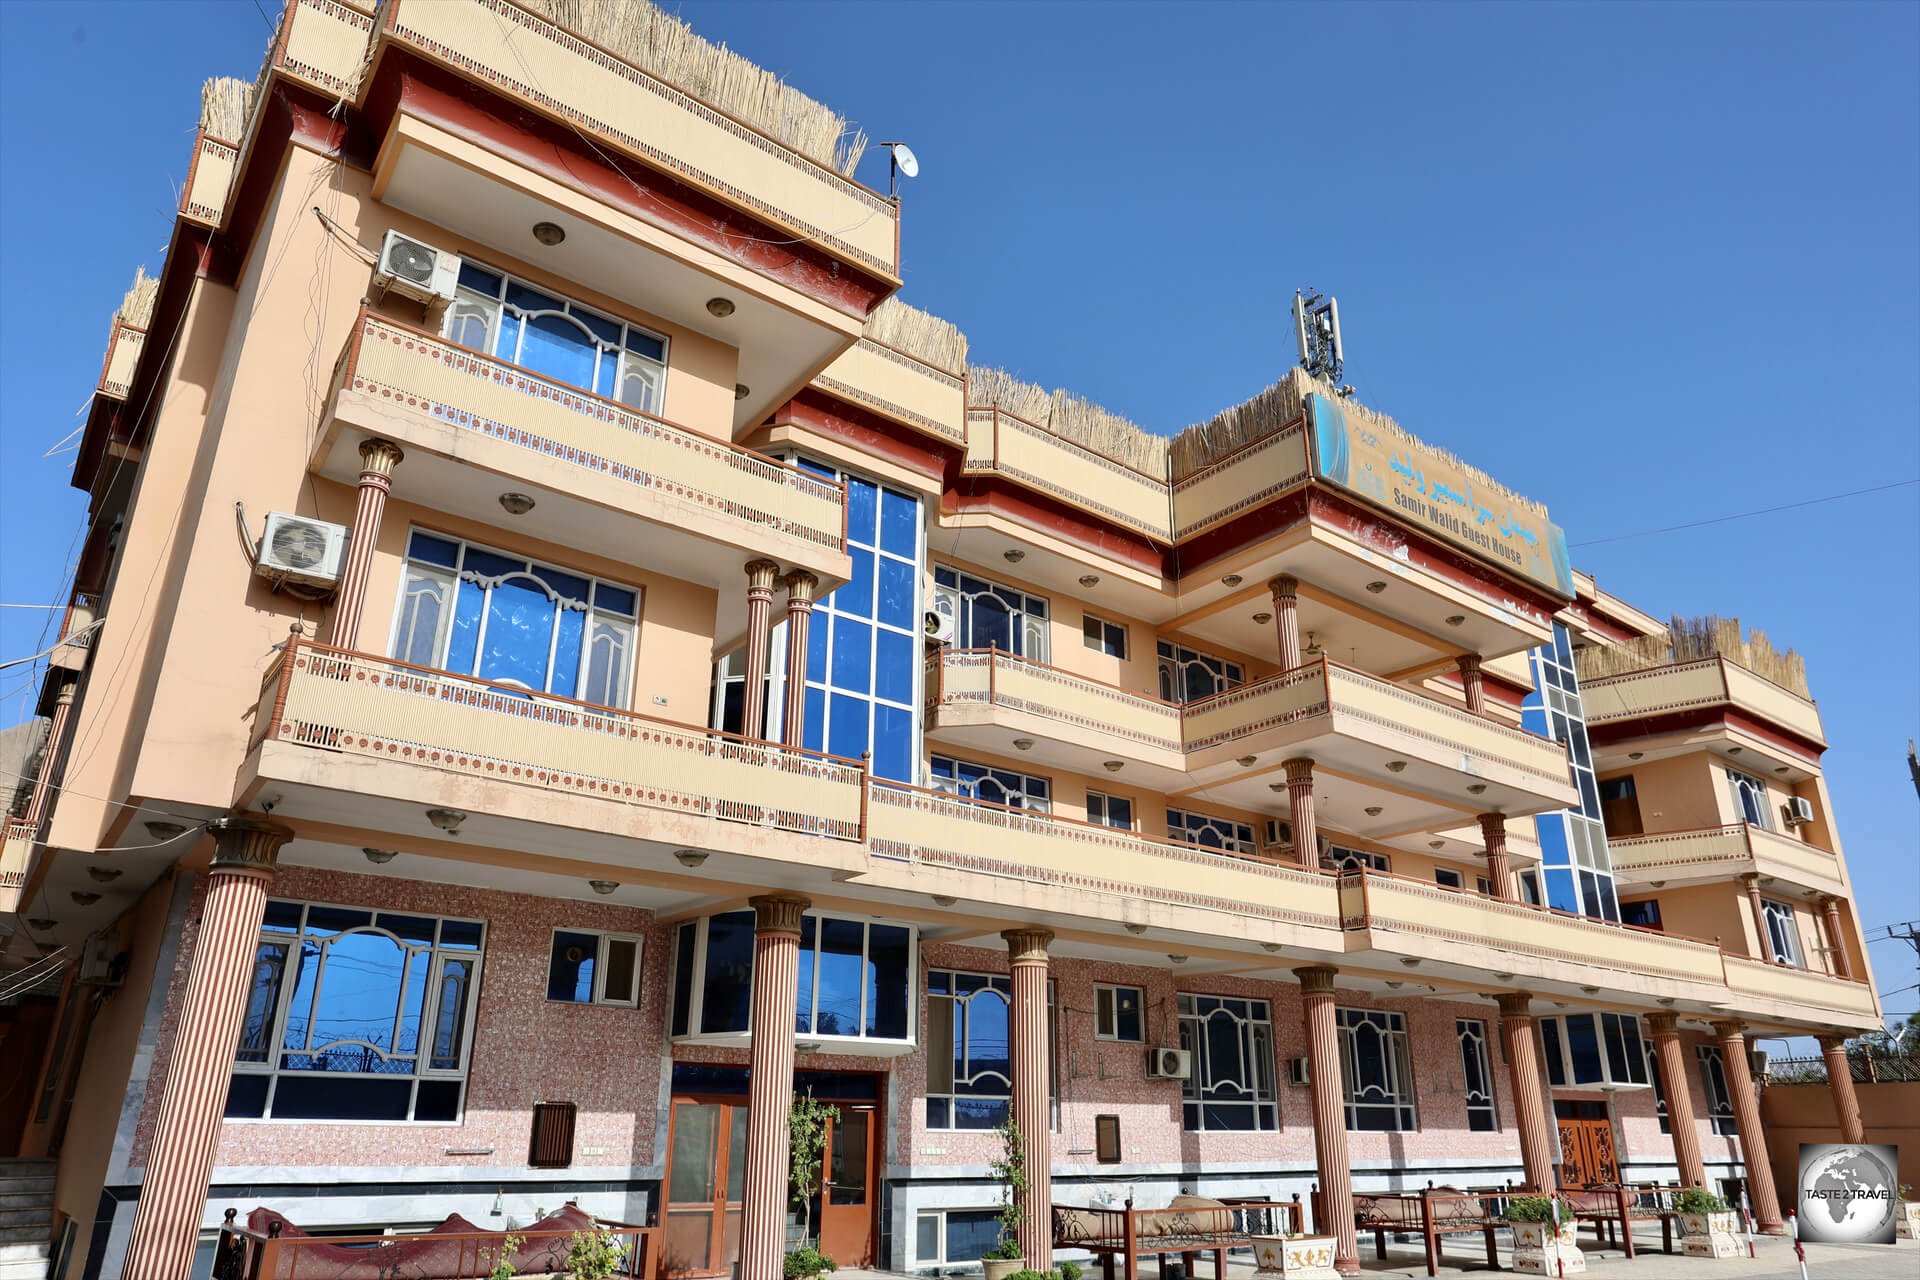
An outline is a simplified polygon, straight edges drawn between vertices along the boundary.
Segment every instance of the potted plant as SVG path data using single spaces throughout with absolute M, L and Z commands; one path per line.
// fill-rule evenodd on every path
M 809 1246 L 803 1246 L 786 1255 L 783 1265 L 784 1280 L 814 1280 L 818 1277 L 836 1271 L 838 1266 L 832 1258 Z
M 1524 1273 L 1554 1276 L 1585 1272 L 1584 1255 L 1577 1245 L 1572 1208 L 1554 1196 L 1523 1195 L 1513 1197 L 1508 1203 L 1506 1219 L 1512 1230 L 1514 1243 L 1514 1270 Z
M 1909 1184 L 1899 1184 L 1898 1189 L 1899 1200 L 1896 1223 L 1896 1233 L 1899 1238 L 1920 1239 L 1920 1202 L 1915 1202 L 1912 1197 L 1913 1187 Z
M 1025 1201 L 1031 1186 L 1027 1178 L 1023 1135 L 1017 1123 L 1010 1116 L 998 1129 L 1002 1147 L 1001 1155 L 988 1163 L 991 1175 L 1002 1184 L 1003 1204 L 998 1216 L 999 1242 L 981 1256 L 986 1280 L 1005 1280 L 1026 1268 L 1017 1234 L 1026 1217 Z
M 606 1280 L 614 1274 L 626 1252 L 627 1246 L 615 1233 L 601 1228 L 596 1220 L 589 1217 L 587 1228 L 574 1233 L 567 1259 L 567 1275 L 573 1280 Z
M 1739 1250 L 1734 1237 L 1739 1228 L 1736 1216 L 1722 1197 L 1698 1186 L 1681 1190 L 1674 1198 L 1674 1207 L 1682 1221 L 1683 1253 L 1688 1256 L 1724 1258 L 1737 1256 Z

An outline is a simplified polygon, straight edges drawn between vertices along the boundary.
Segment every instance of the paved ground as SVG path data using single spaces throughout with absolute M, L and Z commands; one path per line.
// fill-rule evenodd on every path
M 1708 1260 L 1661 1253 L 1658 1225 L 1649 1232 L 1644 1227 L 1635 1234 L 1637 1257 L 1629 1261 L 1621 1250 L 1595 1248 L 1590 1233 L 1583 1231 L 1581 1243 L 1587 1259 L 1587 1274 L 1599 1280 L 1799 1280 L 1800 1271 L 1790 1239 L 1755 1236 L 1755 1258 Z M 1920 1242 L 1901 1240 L 1890 1246 L 1805 1245 L 1809 1280 L 1920 1280 Z M 1361 1241 L 1362 1266 L 1365 1277 L 1424 1279 L 1426 1274 L 1421 1244 L 1389 1244 L 1387 1261 L 1376 1260 L 1371 1239 Z M 1459 1236 L 1445 1244 L 1440 1272 L 1442 1277 L 1490 1276 L 1478 1237 Z M 896 1280 L 892 1273 L 842 1269 L 832 1280 Z M 1227 1280 L 1251 1280 L 1254 1270 L 1250 1261 L 1232 1259 Z M 1203 1258 L 1198 1280 L 1212 1280 L 1212 1264 Z M 1158 1280 L 1153 1266 L 1142 1267 L 1142 1280 Z M 1083 1280 L 1098 1280 L 1099 1268 L 1089 1267 Z M 1503 1239 L 1501 1257 L 1503 1269 L 1511 1262 Z

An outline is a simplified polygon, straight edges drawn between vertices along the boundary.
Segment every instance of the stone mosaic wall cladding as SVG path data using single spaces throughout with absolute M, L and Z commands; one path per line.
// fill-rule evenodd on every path
M 624 1170 L 653 1162 L 668 963 L 665 930 L 653 928 L 651 912 L 600 902 L 560 900 L 435 883 L 289 867 L 281 869 L 271 891 L 274 897 L 483 919 L 488 927 L 474 1027 L 467 1099 L 463 1119 L 455 1125 L 228 1122 L 222 1128 L 216 1167 L 498 1166 L 525 1162 L 535 1100 L 574 1101 L 579 1105 L 575 1169 L 599 1166 Z M 644 934 L 641 1006 L 628 1008 L 548 1002 L 544 994 L 552 931 L 555 926 Z M 130 1163 L 144 1167 L 203 905 L 206 879 L 199 879 L 167 997 L 155 1060 Z M 448 1156 L 446 1150 L 490 1147 L 491 1155 Z

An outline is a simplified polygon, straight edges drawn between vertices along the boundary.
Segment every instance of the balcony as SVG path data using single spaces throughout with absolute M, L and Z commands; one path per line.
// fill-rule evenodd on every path
M 590 799 L 845 841 L 859 841 L 862 831 L 863 767 L 858 763 L 759 742 L 381 658 L 308 644 L 294 644 L 284 653 L 265 681 L 254 732 L 257 774 L 349 793 L 377 791 L 364 771 L 343 766 L 347 757 L 422 767 L 460 780 L 414 789 L 428 804 L 454 792 L 471 795 L 470 781 L 504 782 L 520 795 L 516 811 L 568 826 L 587 826 L 593 815 L 552 798 Z M 295 763 L 280 749 L 289 746 L 308 758 Z
M 3 842 L 0 846 L 0 915 L 19 911 L 35 842 L 35 831 L 28 823 L 8 818 L 4 823 Z
M 1761 960 L 1732 955 L 1724 955 L 1725 983 L 1738 1008 L 1757 998 L 1769 999 L 1791 1006 L 1830 1010 L 1838 1018 L 1856 1019 L 1877 1025 L 1881 1015 L 1871 984 L 1811 970 L 1768 964 Z
M 1272 809 L 1275 771 L 1286 757 L 1308 756 L 1328 772 L 1332 807 L 1322 815 L 1329 825 L 1363 836 L 1460 825 L 1462 813 L 1501 811 L 1515 816 L 1561 808 L 1577 801 L 1561 745 L 1444 704 L 1383 680 L 1322 660 L 1181 707 L 997 651 L 943 650 L 929 662 L 929 738 L 1011 755 L 1014 740 L 1031 738 L 1027 757 L 1087 772 L 1111 759 L 1140 767 L 1126 777 L 1250 810 Z
M 1729 881 L 1748 873 L 1780 879 L 1801 889 L 1841 896 L 1847 892 L 1837 855 L 1817 847 L 1743 822 L 1720 827 L 1610 838 L 1608 844 L 1616 877 L 1624 883 L 1674 885 L 1678 886 Z
M 970 407 L 966 410 L 964 474 L 1004 476 L 1060 501 L 1164 543 L 1172 542 L 1172 507 L 1166 479 L 1127 466 L 1003 410 L 990 407 Z
M 489 523 L 499 521 L 497 497 L 503 488 L 532 492 L 539 503 L 519 524 L 534 535 L 596 551 L 619 545 L 645 546 L 649 568 L 722 589 L 723 607 L 742 595 L 741 564 L 759 555 L 822 577 L 822 590 L 847 579 L 845 489 L 839 484 L 370 313 L 362 314 L 338 363 L 328 412 L 312 469 L 346 485 L 358 480 L 358 443 L 373 435 L 399 443 L 408 455 L 394 482 L 401 497 Z
M 1784 748 L 1803 760 L 1816 760 L 1826 744 L 1817 704 L 1719 655 L 1692 661 L 1582 680 L 1582 695 L 1588 724 L 1596 747 L 1639 737 L 1705 727 L 1757 733 L 1762 740 L 1786 735 L 1791 741 Z

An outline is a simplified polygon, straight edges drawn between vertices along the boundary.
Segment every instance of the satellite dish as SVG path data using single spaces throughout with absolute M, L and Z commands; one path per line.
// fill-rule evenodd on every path
M 892 143 L 891 147 L 894 161 L 902 173 L 909 178 L 917 178 L 919 171 L 917 158 L 911 149 L 904 143 Z

